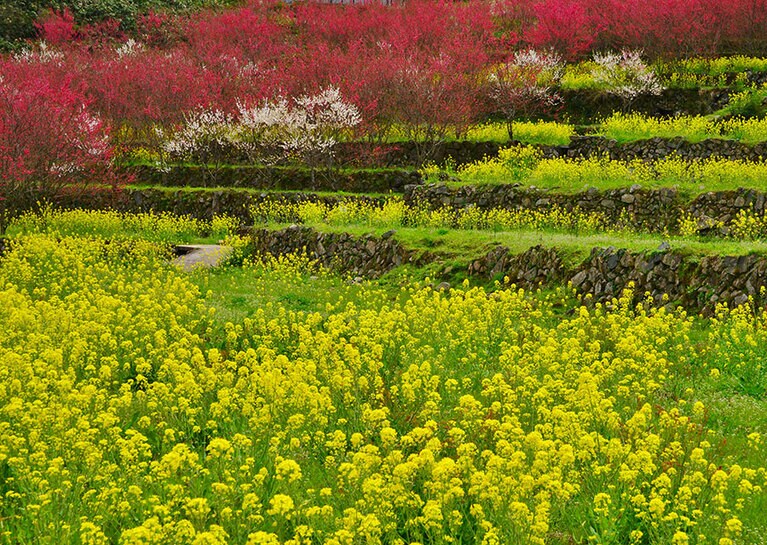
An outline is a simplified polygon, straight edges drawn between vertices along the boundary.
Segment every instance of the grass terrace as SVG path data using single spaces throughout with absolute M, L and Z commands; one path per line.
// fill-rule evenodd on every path
M 571 266 L 579 263 L 586 258 L 594 247 L 616 247 L 638 252 L 656 250 L 666 241 L 673 249 L 688 255 L 734 255 L 767 254 L 767 242 L 762 241 L 702 240 L 691 237 L 667 236 L 660 234 L 634 233 L 571 233 L 553 230 L 523 228 L 503 231 L 424 227 L 400 227 L 393 236 L 405 246 L 412 250 L 436 253 L 447 258 L 463 260 L 477 257 L 499 245 L 507 246 L 512 253 L 521 253 L 536 245 L 560 249 L 572 259 Z M 390 230 L 385 227 L 372 228 L 366 225 L 352 224 L 336 225 L 318 222 L 303 224 L 325 232 L 348 233 L 359 236 L 367 234 L 381 235 Z M 287 227 L 288 223 L 270 223 L 269 227 L 275 229 Z

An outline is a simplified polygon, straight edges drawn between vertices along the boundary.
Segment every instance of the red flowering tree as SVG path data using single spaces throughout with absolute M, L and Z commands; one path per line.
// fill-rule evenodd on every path
M 525 33 L 525 40 L 537 49 L 552 49 L 558 52 L 569 60 L 574 60 L 589 52 L 596 39 L 599 29 L 596 21 L 589 8 L 589 2 L 573 0 L 548 0 L 535 6 L 536 24 Z
M 56 83 L 20 63 L 6 62 L 0 66 L 0 162 L 0 197 L 3 210 L 13 212 L 32 206 L 37 202 L 56 202 L 64 196 L 76 197 L 103 189 L 105 184 L 115 188 L 118 181 L 112 170 L 113 151 L 109 137 L 109 131 L 100 118 L 89 110 L 85 98 L 66 82 Z
M 45 42 L 56 45 L 68 42 L 75 38 L 77 33 L 76 29 L 74 16 L 67 7 L 62 11 L 50 10 L 42 19 L 35 24 L 39 37 Z

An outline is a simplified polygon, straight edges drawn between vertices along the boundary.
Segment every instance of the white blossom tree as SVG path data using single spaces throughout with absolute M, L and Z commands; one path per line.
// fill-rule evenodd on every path
M 309 165 L 312 170 L 312 182 L 316 167 L 332 158 L 335 146 L 343 134 L 361 122 L 360 112 L 356 106 L 344 101 L 338 88 L 330 87 L 314 95 L 303 95 L 295 98 L 286 118 L 284 126 L 284 135 L 280 145 L 289 157 L 298 159 Z
M 561 102 L 561 98 L 554 89 L 561 79 L 564 69 L 564 65 L 560 57 L 554 53 L 544 53 L 533 50 L 518 51 L 507 61 L 494 67 L 488 75 L 488 96 L 496 112 L 504 117 L 510 139 L 513 139 L 513 122 L 522 116 L 526 118 L 543 109 L 555 106 Z
M 612 52 L 604 53 L 595 53 L 593 57 L 594 67 L 591 74 L 595 82 L 604 92 L 618 97 L 622 100 L 625 111 L 637 97 L 644 94 L 660 95 L 664 88 L 653 70 L 645 64 L 641 57 L 642 51 L 623 50 L 619 53 Z
M 122 59 L 127 57 L 131 57 L 137 55 L 142 52 L 146 49 L 142 43 L 137 41 L 130 37 L 128 40 L 117 47 L 115 51 L 117 58 Z
M 157 129 L 158 135 L 162 140 L 161 148 L 170 160 L 193 163 L 201 167 L 212 181 L 216 181 L 219 170 L 226 160 L 228 150 L 232 140 L 233 129 L 231 116 L 219 110 L 198 109 L 184 116 L 184 123 L 174 132 L 169 135 L 161 129 Z
M 218 110 L 198 110 L 186 115 L 182 126 L 168 136 L 160 130 L 160 135 L 163 140 L 162 149 L 171 160 L 192 162 L 206 168 L 213 180 L 222 164 L 230 155 L 232 150 L 236 149 L 245 154 L 252 162 L 260 164 L 272 164 L 282 161 L 296 160 L 305 163 L 311 168 L 313 182 L 316 167 L 332 159 L 335 145 L 344 134 L 360 123 L 361 117 L 357 106 L 344 101 L 338 88 L 329 87 L 314 95 L 303 95 L 290 100 L 283 98 L 253 106 L 238 101 L 238 113 L 234 117 Z
M 248 157 L 251 162 L 261 164 L 272 164 L 281 160 L 284 154 L 281 144 L 284 138 L 284 127 L 289 115 L 289 105 L 287 100 L 281 98 L 275 102 L 264 102 L 256 106 L 250 106 L 238 101 L 238 121 L 233 131 L 233 144 Z

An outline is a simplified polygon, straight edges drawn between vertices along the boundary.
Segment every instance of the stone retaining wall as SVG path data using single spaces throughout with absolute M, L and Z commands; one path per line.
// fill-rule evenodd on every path
M 731 221 L 743 210 L 760 217 L 767 213 L 767 192 L 750 189 L 705 193 L 691 199 L 670 188 L 648 190 L 637 186 L 605 191 L 593 189 L 574 194 L 564 194 L 510 184 L 449 187 L 443 184 L 409 185 L 403 197 L 405 204 L 411 206 L 494 209 L 526 209 L 545 211 L 555 207 L 574 213 L 599 213 L 614 227 L 626 227 L 652 232 L 677 233 L 683 215 L 697 220 L 698 234 L 720 236 L 729 234 Z M 250 206 L 272 201 L 292 203 L 315 202 L 332 205 L 351 200 L 380 206 L 387 200 L 386 196 L 320 194 L 309 192 L 261 192 L 223 189 L 190 191 L 147 188 L 126 188 L 116 195 L 108 191 L 56 201 L 56 206 L 66 208 L 113 209 L 129 212 L 168 212 L 209 220 L 215 215 L 227 214 L 249 225 L 251 221 Z
M 318 169 L 313 176 L 309 170 L 294 168 L 266 168 L 243 166 L 214 169 L 195 166 L 174 166 L 166 168 L 160 168 L 148 166 L 125 167 L 134 177 L 137 185 L 172 187 L 210 187 L 245 188 L 267 190 L 339 191 L 372 193 L 402 192 L 406 185 L 420 183 L 421 178 L 417 171 L 399 169 L 346 171 Z
M 329 269 L 357 276 L 376 278 L 398 266 L 409 263 L 419 266 L 425 264 L 431 257 L 407 249 L 390 236 L 394 233 L 378 237 L 370 235 L 359 237 L 346 233 L 323 233 L 307 227 L 292 226 L 282 230 L 254 229 L 251 236 L 254 252 L 260 255 L 269 254 L 278 256 L 297 253 L 306 255 Z
M 500 149 L 521 143 L 515 142 L 446 141 L 433 143 L 400 142 L 377 145 L 364 142 L 341 143 L 336 146 L 336 164 L 363 169 L 372 166 L 391 170 L 361 170 L 317 169 L 313 179 L 310 170 L 303 168 L 274 168 L 255 167 L 232 159 L 234 165 L 215 169 L 196 166 L 174 166 L 163 168 L 148 166 L 124 167 L 143 185 L 205 187 L 229 187 L 286 190 L 314 190 L 364 192 L 401 192 L 406 185 L 420 182 L 420 176 L 413 168 L 426 162 L 441 165 L 449 161 L 461 165 L 497 156 Z M 747 144 L 732 140 L 712 139 L 692 143 L 680 137 L 672 138 L 657 137 L 622 144 L 601 136 L 573 136 L 569 144 L 557 146 L 535 145 L 545 157 L 585 157 L 606 155 L 615 160 L 656 160 L 674 154 L 686 160 L 714 157 L 755 161 L 767 157 L 767 142 Z
M 481 258 L 473 261 L 468 266 L 467 273 L 471 276 L 488 279 L 508 277 L 509 282 L 521 287 L 532 288 L 565 282 L 566 271 L 561 257 L 556 250 L 537 245 L 520 254 L 514 255 L 504 246 L 497 247 Z
M 126 212 L 168 212 L 180 215 L 186 215 L 199 219 L 210 220 L 215 215 L 230 215 L 249 225 L 252 221 L 250 207 L 257 204 L 267 202 L 301 203 L 308 202 L 317 202 L 329 205 L 334 205 L 342 201 L 352 200 L 381 206 L 385 201 L 386 197 L 373 197 L 362 195 L 327 195 L 308 192 L 257 192 L 225 189 L 197 191 L 181 190 L 175 191 L 150 188 L 126 188 L 115 199 L 111 194 L 96 195 L 80 198 L 72 198 L 56 204 L 66 208 L 106 209 L 110 208 Z
M 468 265 L 468 274 L 489 278 L 507 278 L 520 287 L 533 288 L 539 286 L 570 282 L 579 294 L 594 302 L 606 302 L 621 295 L 623 291 L 633 285 L 635 303 L 646 300 L 648 294 L 656 306 L 674 302 L 694 311 L 712 312 L 718 302 L 734 306 L 746 303 L 751 296 L 758 305 L 767 304 L 767 299 L 760 289 L 767 286 L 767 258 L 763 256 L 710 256 L 696 258 L 666 249 L 650 252 L 631 252 L 625 249 L 607 248 L 594 248 L 588 258 L 575 268 L 566 268 L 556 250 L 537 246 L 520 255 L 512 255 L 507 248 L 500 247 Z
M 563 194 L 511 185 L 492 185 L 449 187 L 442 184 L 430 184 L 422 186 L 408 186 L 403 200 L 407 206 L 425 205 L 433 208 L 446 207 L 461 208 L 475 206 L 481 209 L 527 209 L 545 211 L 555 206 L 570 212 L 600 213 L 614 226 L 623 226 L 653 232 L 678 232 L 679 222 L 684 214 L 697 220 L 699 234 L 719 236 L 728 234 L 730 224 L 740 211 L 747 211 L 761 217 L 767 212 L 767 193 L 754 190 L 741 189 L 732 191 L 704 193 L 691 200 L 673 189 L 646 190 L 637 186 L 606 191 L 592 189 L 576 194 Z M 174 191 L 146 188 L 127 188 L 116 199 L 109 193 L 68 200 L 57 205 L 69 208 L 77 207 L 93 209 L 108 208 L 131 212 L 168 212 L 209 220 L 215 215 L 229 214 L 247 224 L 251 223 L 250 206 L 271 201 L 292 203 L 313 202 L 334 205 L 342 201 L 353 200 L 380 206 L 386 201 L 386 197 L 371 197 L 363 195 L 327 195 L 308 192 L 258 192 L 234 190 Z
M 555 148 L 542 148 L 546 156 L 586 157 L 609 155 L 612 160 L 630 161 L 634 159 L 655 160 L 672 155 L 676 155 L 685 160 L 702 159 L 713 157 L 757 161 L 767 156 L 767 141 L 752 145 L 726 139 L 710 139 L 692 143 L 680 137 L 672 138 L 663 138 L 659 137 L 620 144 L 615 141 L 599 136 L 574 136 L 569 145 Z
M 600 136 L 573 136 L 569 144 L 557 146 L 535 145 L 545 157 L 585 157 L 606 155 L 615 160 L 655 160 L 674 154 L 686 160 L 714 157 L 755 161 L 767 156 L 767 142 L 747 144 L 732 140 L 712 139 L 692 143 L 680 137 L 672 138 L 657 137 L 620 144 L 616 141 Z M 431 145 L 429 155 L 423 156 L 423 146 L 410 142 L 384 145 L 374 164 L 391 167 L 403 167 L 417 165 L 427 161 L 440 165 L 448 161 L 461 165 L 496 156 L 501 148 L 521 144 L 517 142 L 498 143 L 494 142 L 450 141 Z M 356 161 L 355 157 L 365 157 L 365 143 L 350 143 L 339 147 L 339 157 L 345 157 L 348 163 L 362 165 Z
M 708 115 L 726 106 L 729 101 L 729 96 L 732 91 L 728 89 L 692 89 L 670 88 L 663 91 L 660 96 L 652 95 L 640 95 L 630 105 L 630 112 L 639 112 L 649 116 L 690 115 Z M 624 104 L 620 98 L 584 88 L 583 90 L 565 90 L 560 92 L 564 101 L 564 112 L 573 123 L 580 124 L 593 124 L 593 120 L 610 116 L 614 112 L 626 109 Z
M 635 302 L 645 301 L 649 295 L 655 305 L 678 303 L 694 311 L 712 312 L 717 303 L 726 303 L 731 306 L 742 304 L 752 297 L 758 306 L 767 303 L 761 288 L 767 287 L 767 257 L 754 255 L 691 257 L 662 247 L 652 252 L 631 252 L 625 249 L 607 248 L 594 248 L 589 257 L 576 266 L 567 266 L 557 249 L 535 246 L 516 256 L 505 247 L 500 246 L 470 262 L 466 269 L 467 275 L 487 280 L 506 277 L 519 287 L 533 288 L 571 283 L 577 292 L 589 302 L 608 302 L 633 285 Z M 402 264 L 409 263 L 419 266 L 439 259 L 438 255 L 422 254 L 406 249 L 391 236 L 393 232 L 377 237 L 370 235 L 358 237 L 345 233 L 323 233 L 303 226 L 292 226 L 282 230 L 257 229 L 252 232 L 253 249 L 256 254 L 280 255 L 302 253 L 336 271 L 375 278 Z
M 443 207 L 462 208 L 473 206 L 483 209 L 501 208 L 510 209 L 530 209 L 544 211 L 554 206 L 569 211 L 587 213 L 599 213 L 615 225 L 623 225 L 654 232 L 674 232 L 678 229 L 680 218 L 685 215 L 698 219 L 700 234 L 726 234 L 726 227 L 742 209 L 763 217 L 767 206 L 767 193 L 750 189 L 704 193 L 691 200 L 672 188 L 646 189 L 635 186 L 629 188 L 601 191 L 593 189 L 574 194 L 563 194 L 511 184 L 449 187 L 443 184 L 428 184 L 420 186 L 408 186 L 404 198 L 406 204 L 413 206 L 419 203 L 434 208 Z

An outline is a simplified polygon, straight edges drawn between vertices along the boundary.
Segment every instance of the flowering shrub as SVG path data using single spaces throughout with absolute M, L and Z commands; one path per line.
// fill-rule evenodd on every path
M 52 12 L 39 21 L 41 36 L 49 40 L 2 59 L 5 83 L 13 86 L 27 78 L 54 89 L 65 88 L 77 95 L 93 120 L 121 129 L 119 135 L 132 135 L 137 145 L 152 147 L 152 127 L 160 124 L 166 131 L 203 111 L 247 119 L 245 112 L 285 99 L 293 112 L 296 99 L 306 100 L 335 88 L 350 111 L 357 111 L 353 135 L 381 143 L 396 131 L 417 142 L 418 161 L 428 161 L 436 143 L 451 137 L 464 138 L 473 126 L 495 114 L 509 120 L 533 115 L 556 100 L 555 86 L 561 73 L 557 58 L 579 59 L 592 50 L 624 50 L 622 54 L 597 55 L 586 78 L 630 103 L 637 94 L 660 92 L 658 80 L 632 49 L 643 46 L 651 59 L 663 54 L 654 45 L 665 40 L 677 55 L 731 51 L 748 27 L 749 43 L 759 48 L 762 0 L 730 0 L 726 2 L 665 0 L 661 2 L 572 0 L 496 1 L 490 10 L 483 2 L 456 3 L 421 0 L 400 6 L 249 3 L 232 9 L 175 15 L 150 12 L 136 19 L 136 27 L 118 27 L 108 20 L 97 27 L 85 21 L 84 3 L 71 4 L 72 11 Z M 317 129 L 310 116 L 294 117 L 292 123 L 305 129 L 281 140 L 284 146 L 272 145 L 274 126 L 257 121 L 237 139 L 241 152 L 257 162 L 274 162 L 287 151 L 312 165 L 328 161 L 329 141 L 348 131 Z M 742 58 L 705 64 L 726 83 L 731 69 L 761 69 L 759 60 Z M 762 90 L 735 98 L 732 111 L 756 116 L 764 109 Z M 699 26 L 715 29 L 716 33 L 672 32 L 667 27 L 684 23 L 683 14 Z M 19 156 L 4 149 L 6 165 L 19 162 Z M 740 86 L 749 77 L 733 76 Z M 4 112 L 9 118 L 25 114 Z M 261 138 L 265 144 L 247 143 Z M 688 71 L 700 70 L 693 62 Z M 534 53 L 531 46 L 548 53 Z
M 128 56 L 138 55 L 144 50 L 144 46 L 142 43 L 138 42 L 131 37 L 122 44 L 116 48 L 116 52 L 118 59 Z
M 14 54 L 13 59 L 18 62 L 23 63 L 52 63 L 63 64 L 64 56 L 62 52 L 49 46 L 45 41 L 40 41 L 35 46 L 23 48 L 20 52 Z
M 764 56 L 765 42 L 756 29 L 765 27 L 765 0 L 662 0 L 651 2 L 640 0 L 544 0 L 533 5 L 538 24 L 530 26 L 525 36 L 535 47 L 554 47 L 568 58 L 581 57 L 590 51 L 610 49 L 642 49 L 653 58 L 681 58 L 697 55 L 707 57 L 724 54 L 743 53 Z
M 629 297 L 614 301 L 614 309 L 578 307 L 568 316 L 559 310 L 568 293 L 539 298 L 505 287 L 492 294 L 466 287 L 445 294 L 413 286 L 397 301 L 372 286 L 338 286 L 339 295 L 319 312 L 295 312 L 271 296 L 277 286 L 309 287 L 327 276 L 301 259 L 268 260 L 245 269 L 254 280 L 248 295 L 265 302 L 240 321 L 217 320 L 191 279 L 169 266 L 154 245 L 32 235 L 18 240 L 0 263 L 0 377 L 0 422 L 5 438 L 0 444 L 2 539 L 72 543 L 173 544 L 356 543 L 453 542 L 546 544 L 553 534 L 570 536 L 574 542 L 731 544 L 758 536 L 766 483 L 762 437 L 748 418 L 724 431 L 709 414 L 723 405 L 705 397 L 708 387 L 742 377 L 763 377 L 767 338 L 764 315 L 750 310 L 718 313 L 695 352 L 689 349 L 695 326 L 685 314 L 629 308 Z M 747 382 L 756 395 L 764 395 L 763 382 Z
M 651 59 L 661 55 L 654 46 L 669 34 L 681 40 L 675 49 L 706 54 L 737 40 L 728 28 L 739 25 L 733 6 L 709 6 L 709 0 L 695 0 L 727 24 L 709 25 L 721 34 L 720 38 L 703 33 L 700 45 L 690 42 L 692 33 L 666 33 L 664 25 L 684 15 L 694 19 L 701 6 L 690 11 L 677 0 L 650 3 L 637 0 L 615 0 L 599 6 L 592 0 L 551 0 L 495 3 L 491 11 L 481 2 L 455 3 L 425 0 L 389 7 L 376 4 L 347 6 L 295 3 L 288 6 L 259 1 L 227 10 L 174 15 L 150 12 L 136 19 L 136 25 L 110 29 L 111 21 L 98 27 L 76 20 L 65 10 L 40 21 L 41 35 L 50 45 L 23 53 L 28 71 L 39 70 L 28 58 L 53 59 L 72 79 L 73 85 L 91 100 L 90 107 L 106 121 L 141 132 L 157 123 L 169 128 L 201 108 L 235 115 L 240 101 L 248 108 L 285 98 L 312 96 L 333 87 L 361 113 L 357 132 L 373 140 L 384 140 L 392 126 L 402 126 L 411 139 L 421 143 L 421 160 L 429 159 L 431 142 L 440 141 L 456 130 L 461 136 L 474 124 L 495 112 L 507 118 L 525 116 L 551 105 L 560 72 L 556 58 L 580 59 L 593 50 L 625 50 L 623 54 L 597 56 L 600 66 L 593 76 L 628 102 L 638 93 L 659 91 L 656 79 L 632 50 L 643 46 Z M 713 72 L 727 67 L 760 66 L 756 61 L 710 64 Z
M 268 164 L 279 160 L 282 156 L 280 144 L 283 137 L 282 125 L 287 121 L 289 114 L 289 107 L 287 99 L 282 99 L 272 102 L 265 102 L 258 106 L 248 106 L 238 101 L 238 122 L 234 130 L 236 147 L 247 155 L 251 162 Z
M 209 167 L 215 172 L 225 160 L 234 133 L 231 116 L 217 110 L 204 110 L 200 109 L 187 115 L 181 128 L 163 141 L 162 148 L 171 160 L 186 161 Z M 160 138 L 164 137 L 163 131 L 159 128 Z
M 463 134 L 485 109 L 481 94 L 477 92 L 479 73 L 484 64 L 478 60 L 476 48 L 461 54 L 454 43 L 451 50 L 434 54 L 423 54 L 419 57 L 409 55 L 399 57 L 381 96 L 380 116 L 388 121 L 390 126 L 395 123 L 406 133 L 407 139 L 417 143 L 418 161 L 423 162 L 430 157 L 436 143 L 443 141 L 453 131 Z
M 36 26 L 39 34 L 42 40 L 55 45 L 65 43 L 72 40 L 76 35 L 74 16 L 68 8 L 64 8 L 61 12 L 50 10 L 46 15 Z
M 767 46 L 763 33 L 767 15 L 765 0 L 662 0 L 651 2 L 640 0 L 494 0 L 489 6 L 484 2 L 472 2 L 465 5 L 424 0 L 385 7 L 376 2 L 360 6 L 294 5 L 283 7 L 271 2 L 250 1 L 235 9 L 180 16 L 171 14 L 173 10 L 232 3 L 221 0 L 138 0 L 127 2 L 61 0 L 55 4 L 64 11 L 44 13 L 45 2 L 26 0 L 4 7 L 6 25 L 0 25 L 0 40 L 32 35 L 31 21 L 38 16 L 37 28 L 63 38 L 90 39 L 95 36 L 114 38 L 128 30 L 157 45 L 168 46 L 182 39 L 207 42 L 214 54 L 226 29 L 238 40 L 254 43 L 265 37 L 268 43 L 274 35 L 253 20 L 265 13 L 275 14 L 274 20 L 285 26 L 295 25 L 298 34 L 309 33 L 309 40 L 343 50 L 359 39 L 371 44 L 397 35 L 408 48 L 435 45 L 462 24 L 468 25 L 467 42 L 478 39 L 485 29 L 492 28 L 505 44 L 539 48 L 554 48 L 567 59 L 581 58 L 593 50 L 642 48 L 652 57 L 709 56 L 738 53 L 764 56 Z
M 159 123 L 167 126 L 180 122 L 194 111 L 207 108 L 229 111 L 229 104 L 218 108 L 213 105 L 221 102 L 221 95 L 226 74 L 217 72 L 199 63 L 185 51 L 178 49 L 164 51 L 154 48 L 138 49 L 127 55 L 124 46 L 116 50 L 109 48 L 102 54 L 76 61 L 81 66 L 87 67 L 87 71 L 80 72 L 81 84 L 85 87 L 95 109 L 110 120 L 139 129 Z
M 589 13 L 591 7 L 588 2 L 569 0 L 552 0 L 537 3 L 534 8 L 536 23 L 524 33 L 524 38 L 537 48 L 549 48 L 554 49 L 572 60 L 580 57 L 592 49 L 598 36 L 598 23 L 593 14 Z

